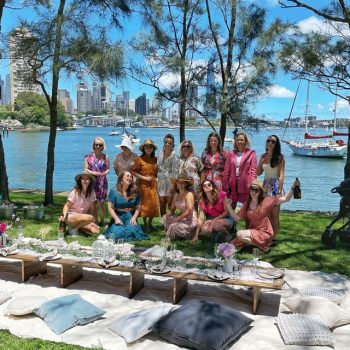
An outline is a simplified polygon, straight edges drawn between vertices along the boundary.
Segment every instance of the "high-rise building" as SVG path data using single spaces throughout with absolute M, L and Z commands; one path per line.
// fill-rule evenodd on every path
M 92 101 L 92 109 L 96 111 L 100 111 L 103 109 L 110 110 L 109 106 L 111 99 L 107 84 L 101 83 L 95 81 L 93 82 Z
M 0 105 L 5 105 L 6 96 L 5 93 L 5 84 L 4 80 L 1 79 L 1 75 L 0 78 Z
M 147 104 L 146 93 L 143 93 L 143 94 L 136 98 L 135 103 L 135 113 L 141 115 L 146 115 L 147 113 Z
M 8 74 L 6 75 L 5 84 L 5 91 L 6 103 L 4 104 L 9 105 L 11 102 L 11 87 L 10 74 Z
M 215 78 L 214 58 L 213 56 L 210 60 L 207 70 L 206 92 L 205 106 L 205 111 L 209 119 L 217 119 L 217 92 Z
M 70 114 L 73 114 L 74 110 L 74 106 L 73 101 L 70 97 L 70 93 L 67 90 L 63 89 L 59 89 L 58 92 L 58 99 L 62 104 L 64 107 L 66 112 Z
M 198 84 L 194 82 L 193 82 L 189 84 L 189 86 L 187 94 L 187 98 L 188 102 L 186 105 L 186 116 L 196 117 L 198 116 L 198 112 L 194 109 L 198 109 Z
M 29 30 L 24 28 L 17 28 L 11 32 L 9 39 L 10 72 L 11 104 L 14 105 L 15 100 L 19 93 L 24 92 L 31 92 L 40 93 L 40 89 L 39 85 L 35 84 L 32 78 L 32 68 L 29 64 L 29 58 L 26 56 L 24 51 L 19 48 L 19 45 L 22 38 L 27 38 L 32 36 Z
M 79 83 L 77 86 L 77 111 L 85 113 L 91 110 L 92 108 L 91 109 L 92 102 L 91 93 L 87 84 L 83 83 Z

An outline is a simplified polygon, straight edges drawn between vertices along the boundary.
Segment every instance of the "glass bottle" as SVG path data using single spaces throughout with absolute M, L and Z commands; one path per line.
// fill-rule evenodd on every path
M 294 185 L 293 195 L 294 199 L 301 199 L 301 193 L 300 182 L 298 178 L 296 178 L 295 187 Z

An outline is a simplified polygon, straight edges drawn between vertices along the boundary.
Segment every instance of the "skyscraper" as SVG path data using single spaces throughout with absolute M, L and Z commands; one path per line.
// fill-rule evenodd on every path
M 147 113 L 147 108 L 146 93 L 143 93 L 143 94 L 136 98 L 135 103 L 135 113 L 141 115 L 146 115 Z
M 19 44 L 22 37 L 26 38 L 31 36 L 30 30 L 23 28 L 16 28 L 10 35 L 9 39 L 10 67 L 10 74 L 11 104 L 14 105 L 15 100 L 19 93 L 24 92 L 31 92 L 40 93 L 40 88 L 38 84 L 34 84 L 32 77 L 32 68 L 29 64 L 29 59 L 22 50 L 19 49 Z
M 64 107 L 66 112 L 70 114 L 73 114 L 74 110 L 73 100 L 70 98 L 70 94 L 67 90 L 63 89 L 59 89 L 58 92 L 58 99 L 62 104 Z
M 198 112 L 194 109 L 198 109 L 198 84 L 195 82 L 191 82 L 189 85 L 188 91 L 187 94 L 187 100 L 188 102 L 186 106 L 186 116 L 196 117 L 198 116 Z
M 214 57 L 212 57 L 209 62 L 207 70 L 206 92 L 205 109 L 205 111 L 209 119 L 217 119 L 217 92 L 215 80 L 215 76 Z
M 77 111 L 85 113 L 91 110 L 91 106 L 92 102 L 91 93 L 87 84 L 83 83 L 79 83 L 77 86 Z

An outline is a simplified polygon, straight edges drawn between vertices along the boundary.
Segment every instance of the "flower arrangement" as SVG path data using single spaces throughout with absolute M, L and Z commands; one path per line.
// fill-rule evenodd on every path
M 225 259 L 228 259 L 233 257 L 235 253 L 235 248 L 234 244 L 229 243 L 225 242 L 227 243 L 222 243 L 218 245 L 217 250 L 217 254 Z
M 2 234 L 6 232 L 7 230 L 7 224 L 5 223 L 0 223 L 0 234 Z

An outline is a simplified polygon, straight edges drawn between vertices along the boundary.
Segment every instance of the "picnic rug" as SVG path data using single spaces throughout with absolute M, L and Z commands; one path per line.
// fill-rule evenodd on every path
M 116 319 L 127 314 L 159 305 L 171 305 L 171 297 L 172 279 L 167 279 L 166 275 L 158 276 L 146 276 L 144 288 L 132 299 L 128 299 L 128 274 L 106 270 L 84 269 L 84 275 L 82 279 L 66 288 L 59 288 L 60 273 L 59 269 L 53 265 L 48 264 L 48 273 L 34 277 L 24 283 L 20 283 L 19 263 L 5 259 L 0 261 L 0 292 L 10 292 L 13 298 L 25 296 L 44 296 L 50 299 L 71 294 L 78 294 L 87 301 L 106 311 L 102 318 L 87 325 L 74 327 L 61 334 L 57 335 L 47 326 L 43 320 L 34 314 L 23 316 L 13 316 L 7 315 L 7 301 L 0 306 L 0 329 L 7 330 L 18 337 L 27 338 L 37 338 L 70 344 L 77 344 L 88 348 L 95 347 L 107 350 L 122 350 L 126 349 L 135 350 L 163 350 L 181 349 L 178 346 L 167 342 L 152 332 L 133 343 L 127 344 L 123 338 L 112 332 L 109 328 Z M 247 316 L 254 319 L 251 329 L 243 334 L 230 348 L 242 350 L 283 349 L 289 350 L 314 349 L 325 349 L 325 346 L 307 346 L 285 345 L 276 324 L 276 318 L 284 307 L 281 303 L 286 297 L 290 297 L 294 292 L 292 288 L 326 288 L 340 292 L 343 296 L 341 307 L 349 311 L 350 317 L 350 283 L 349 279 L 338 274 L 328 274 L 317 271 L 310 272 L 291 270 L 286 270 L 285 279 L 288 283 L 282 291 L 262 290 L 259 309 L 256 315 L 251 315 L 251 304 L 247 302 L 251 297 L 247 288 L 236 286 L 228 286 L 217 283 L 189 282 L 188 291 L 178 304 L 183 305 L 197 299 L 201 299 L 226 305 L 240 311 Z M 335 341 L 334 350 L 348 350 L 350 342 L 350 324 L 338 327 L 333 330 Z

